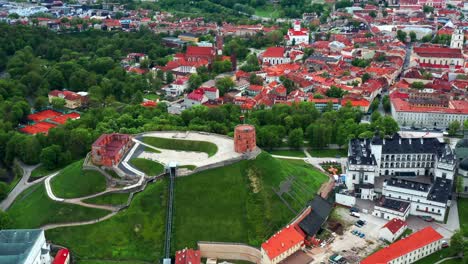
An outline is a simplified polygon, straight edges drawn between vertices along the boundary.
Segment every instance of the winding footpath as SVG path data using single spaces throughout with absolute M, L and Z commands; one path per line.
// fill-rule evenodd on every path
M 27 189 L 32 186 L 38 183 L 43 181 L 46 177 L 44 177 L 33 182 L 28 182 L 31 175 L 31 172 L 39 166 L 39 165 L 30 166 L 26 165 L 21 162 L 19 162 L 21 169 L 22 167 L 23 173 L 22 177 L 20 180 L 14 188 L 8 195 L 0 204 L 0 209 L 4 211 L 6 211 L 20 194 Z

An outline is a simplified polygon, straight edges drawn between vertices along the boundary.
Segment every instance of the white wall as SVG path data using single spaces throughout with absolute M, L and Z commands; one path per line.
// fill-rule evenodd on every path
M 353 196 L 337 193 L 335 195 L 335 202 L 342 205 L 350 207 L 354 206 L 356 203 L 356 198 Z

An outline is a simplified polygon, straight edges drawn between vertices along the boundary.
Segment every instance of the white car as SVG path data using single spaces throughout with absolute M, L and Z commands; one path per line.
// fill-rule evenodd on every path
M 354 217 L 360 218 L 360 214 L 356 212 L 351 212 L 350 215 Z

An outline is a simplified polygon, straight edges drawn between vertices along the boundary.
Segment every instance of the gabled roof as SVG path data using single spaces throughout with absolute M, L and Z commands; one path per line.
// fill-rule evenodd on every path
M 386 228 L 393 234 L 394 234 L 399 231 L 399 230 L 405 226 L 407 226 L 407 224 L 406 222 L 402 220 L 397 218 L 393 218 L 385 224 L 382 228 Z
M 263 57 L 274 57 L 278 58 L 278 57 L 282 58 L 283 57 L 285 52 L 285 48 L 281 47 L 269 47 L 271 48 L 267 48 L 267 50 L 263 53 Z
M 444 237 L 430 226 L 429 226 L 415 233 L 392 244 L 391 245 L 380 250 L 361 261 L 360 264 L 372 264 L 387 263 L 399 257 L 407 254 L 413 251 L 443 238 Z
M 268 256 L 270 260 L 272 260 L 287 251 L 294 246 L 304 241 L 304 234 L 297 230 L 295 225 L 288 225 L 277 233 L 271 237 L 265 242 L 261 246 Z

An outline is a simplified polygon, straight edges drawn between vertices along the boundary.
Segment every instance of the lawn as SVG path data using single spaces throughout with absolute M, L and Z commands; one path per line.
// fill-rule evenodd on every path
M 337 154 L 338 155 L 341 157 L 347 157 L 348 151 L 345 149 L 339 149 L 341 150 L 335 149 L 312 149 L 314 150 L 309 149 L 308 151 L 311 156 L 314 157 L 329 157 L 336 158 Z
M 285 156 L 298 157 L 305 158 L 306 156 L 303 151 L 304 150 L 270 150 L 269 153 L 273 155 L 278 155 Z
M 129 193 L 109 193 L 100 196 L 84 200 L 83 202 L 92 204 L 105 205 L 122 205 L 126 204 L 129 196 Z
M 306 197 L 302 197 L 304 201 L 312 199 L 322 183 L 327 180 L 326 176 L 314 170 L 309 166 L 306 168 L 301 165 L 291 163 L 273 158 L 266 153 L 262 153 L 254 160 L 244 161 L 221 168 L 205 171 L 186 177 L 178 178 L 176 182 L 174 237 L 175 248 L 194 247 L 197 241 L 226 241 L 247 243 L 258 247 L 263 241 L 290 221 L 294 215 L 272 190 L 277 188 L 283 180 L 292 175 L 296 176 L 306 186 L 310 187 L 315 191 Z
M 38 178 L 49 175 L 59 170 L 60 169 L 56 169 L 50 170 L 41 165 L 41 166 L 38 167 L 31 172 L 31 176 L 29 177 L 34 178 L 31 180 L 36 180 L 34 179 Z
M 155 153 L 161 153 L 161 151 L 155 149 L 150 147 L 145 146 L 144 151 Z
M 71 164 L 65 168 L 56 176 L 52 179 L 51 183 L 52 189 L 54 193 L 57 197 L 66 198 L 76 198 L 85 196 L 101 192 L 106 189 L 106 181 L 104 176 L 98 172 L 94 171 L 86 170 L 82 170 L 83 159 Z
M 218 150 L 216 145 L 212 143 L 204 141 L 182 140 L 169 138 L 149 137 L 144 137 L 143 142 L 157 148 L 173 150 L 203 152 L 208 154 L 209 157 L 213 156 Z
M 130 160 L 130 164 L 136 168 L 137 169 L 143 172 L 147 175 L 152 176 L 156 176 L 164 172 L 164 166 L 160 163 L 151 160 L 140 158 L 135 158 Z
M 279 10 L 270 5 L 265 5 L 267 6 L 261 6 L 256 8 L 255 11 L 255 15 L 261 17 L 273 18 L 274 19 L 279 17 L 280 15 Z
M 138 263 L 138 261 L 147 261 L 153 263 L 158 262 L 163 253 L 167 195 L 167 181 L 158 181 L 155 183 L 149 184 L 144 192 L 137 194 L 134 198 L 129 208 L 121 212 L 115 216 L 105 221 L 92 225 L 61 228 L 50 230 L 46 232 L 46 237 L 54 243 L 59 244 L 71 249 L 74 256 L 79 258 L 81 263 L 91 264 L 98 263 L 108 263 L 100 260 L 124 260 L 130 263 Z M 91 260 L 86 262 L 87 259 Z
M 74 205 L 56 202 L 49 199 L 46 193 L 44 184 L 40 183 L 30 188 L 23 192 L 14 202 L 8 211 L 12 218 L 14 223 L 14 228 L 37 228 L 49 223 L 60 223 L 78 221 L 82 221 L 94 219 L 107 215 L 110 212 L 103 210 L 90 208 Z
M 465 237 L 468 237 L 468 198 L 459 198 L 457 202 L 458 208 L 459 218 L 461 227 L 460 227 L 462 232 Z
M 448 257 L 454 256 L 455 254 L 452 247 L 447 247 L 449 248 L 444 248 L 426 257 L 421 259 L 416 262 L 413 263 L 417 264 L 433 264 L 442 259 Z M 452 263 L 449 261 L 447 261 L 442 263 L 448 263 Z M 460 263 L 460 260 L 457 261 L 459 262 L 453 262 L 456 263 Z

